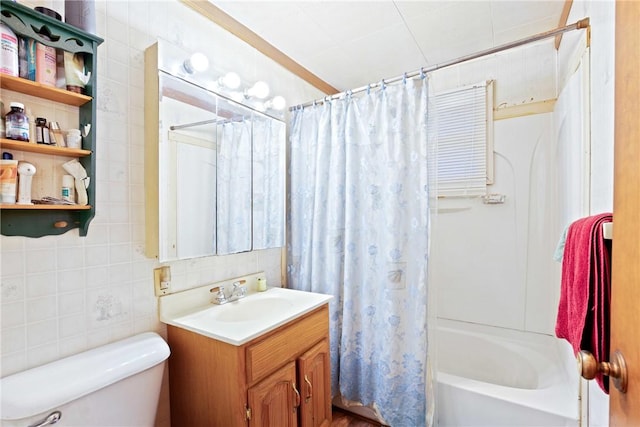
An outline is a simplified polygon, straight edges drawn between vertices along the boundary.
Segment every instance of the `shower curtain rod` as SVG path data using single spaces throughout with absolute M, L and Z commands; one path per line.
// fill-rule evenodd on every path
M 200 126 L 208 124 L 225 124 L 230 123 L 235 121 L 232 119 L 210 119 L 212 120 L 208 120 L 190 123 L 186 124 L 178 125 L 174 125 L 170 126 L 169 130 L 175 130 L 192 127 Z
M 392 83 L 409 78 L 421 75 L 488 55 L 534 42 L 559 35 L 566 32 L 589 27 L 589 18 L 587 17 L 572 24 L 561 27 L 518 40 L 461 57 L 429 67 L 422 67 L 418 70 L 395 77 L 387 79 L 383 79 L 379 82 L 374 83 L 354 89 L 327 96 L 323 98 L 295 106 L 290 107 L 288 111 L 292 111 L 328 101 L 341 98 L 347 93 L 352 94 L 369 90 L 379 86 Z

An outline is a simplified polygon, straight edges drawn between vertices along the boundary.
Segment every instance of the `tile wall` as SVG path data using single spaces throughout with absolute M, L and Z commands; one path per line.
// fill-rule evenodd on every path
M 98 83 L 97 145 L 96 214 L 86 237 L 79 237 L 77 229 L 63 235 L 38 238 L 1 237 L 0 329 L 1 359 L 1 377 L 145 331 L 166 332 L 157 315 L 157 304 L 153 289 L 153 269 L 159 263 L 144 256 L 145 221 L 144 190 L 143 62 L 145 49 L 161 37 L 190 51 L 200 50 L 208 56 L 215 69 L 236 72 L 249 82 L 263 79 L 269 83 L 274 93 L 284 95 L 290 106 L 320 97 L 321 93 L 241 41 L 177 1 L 108 1 L 96 0 L 97 34 L 106 40 L 99 48 Z M 262 270 L 266 271 L 270 283 L 280 282 L 281 249 L 273 249 L 242 254 L 171 263 L 173 290 L 179 290 Z M 29 6 L 58 7 L 61 2 L 22 2 Z M 168 425 L 168 412 L 162 411 L 158 423 Z

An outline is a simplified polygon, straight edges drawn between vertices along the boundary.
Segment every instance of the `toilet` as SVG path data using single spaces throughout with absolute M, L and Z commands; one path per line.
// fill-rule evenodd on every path
M 0 423 L 3 427 L 66 426 L 89 427 L 93 426 L 112 427 L 134 426 L 139 427 L 153 426 L 161 387 L 165 364 L 170 352 L 167 343 L 156 333 L 147 332 L 62 359 L 0 379 Z

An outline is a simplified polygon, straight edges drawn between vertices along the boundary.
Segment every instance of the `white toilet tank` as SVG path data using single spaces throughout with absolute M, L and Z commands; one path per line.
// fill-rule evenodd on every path
M 157 333 L 147 332 L 0 379 L 0 417 L 2 427 L 64 426 L 89 427 L 93 426 L 112 427 L 144 427 L 153 426 L 164 372 L 164 364 L 170 353 L 168 345 Z

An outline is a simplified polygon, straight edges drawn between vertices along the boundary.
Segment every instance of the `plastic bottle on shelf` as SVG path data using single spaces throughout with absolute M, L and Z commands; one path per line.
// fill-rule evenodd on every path
M 81 133 L 79 129 L 71 129 L 67 131 L 66 142 L 67 147 L 77 149 L 81 149 L 82 147 L 82 140 Z
M 0 50 L 1 54 L 0 61 L 0 73 L 7 74 L 13 76 L 18 76 L 19 72 L 18 43 L 18 39 L 15 33 L 9 27 L 4 24 L 0 23 L 0 36 L 1 46 Z
M 36 81 L 42 84 L 56 87 L 57 76 L 56 49 L 41 43 L 36 43 Z
M 62 183 L 61 194 L 62 199 L 75 204 L 75 180 L 73 176 L 69 175 L 63 175 L 62 179 Z
M 5 112 L 4 103 L 0 98 L 0 138 L 6 138 L 5 119 Z
M 36 139 L 35 137 L 37 143 L 42 144 L 50 145 L 51 143 L 49 129 L 47 123 L 46 118 L 37 117 L 35 121 L 36 121 Z
M 29 38 L 19 37 L 18 40 L 19 66 L 19 76 L 28 80 L 35 81 L 36 75 L 36 44 L 35 40 Z
M 10 106 L 11 110 L 5 117 L 5 126 L 6 138 L 9 139 L 18 140 L 28 142 L 29 140 L 29 120 L 26 114 L 24 114 L 24 104 L 17 102 L 11 102 Z
M 29 126 L 29 142 L 33 143 L 37 143 L 36 132 L 36 120 L 31 109 L 26 107 L 25 112 L 28 120 Z

